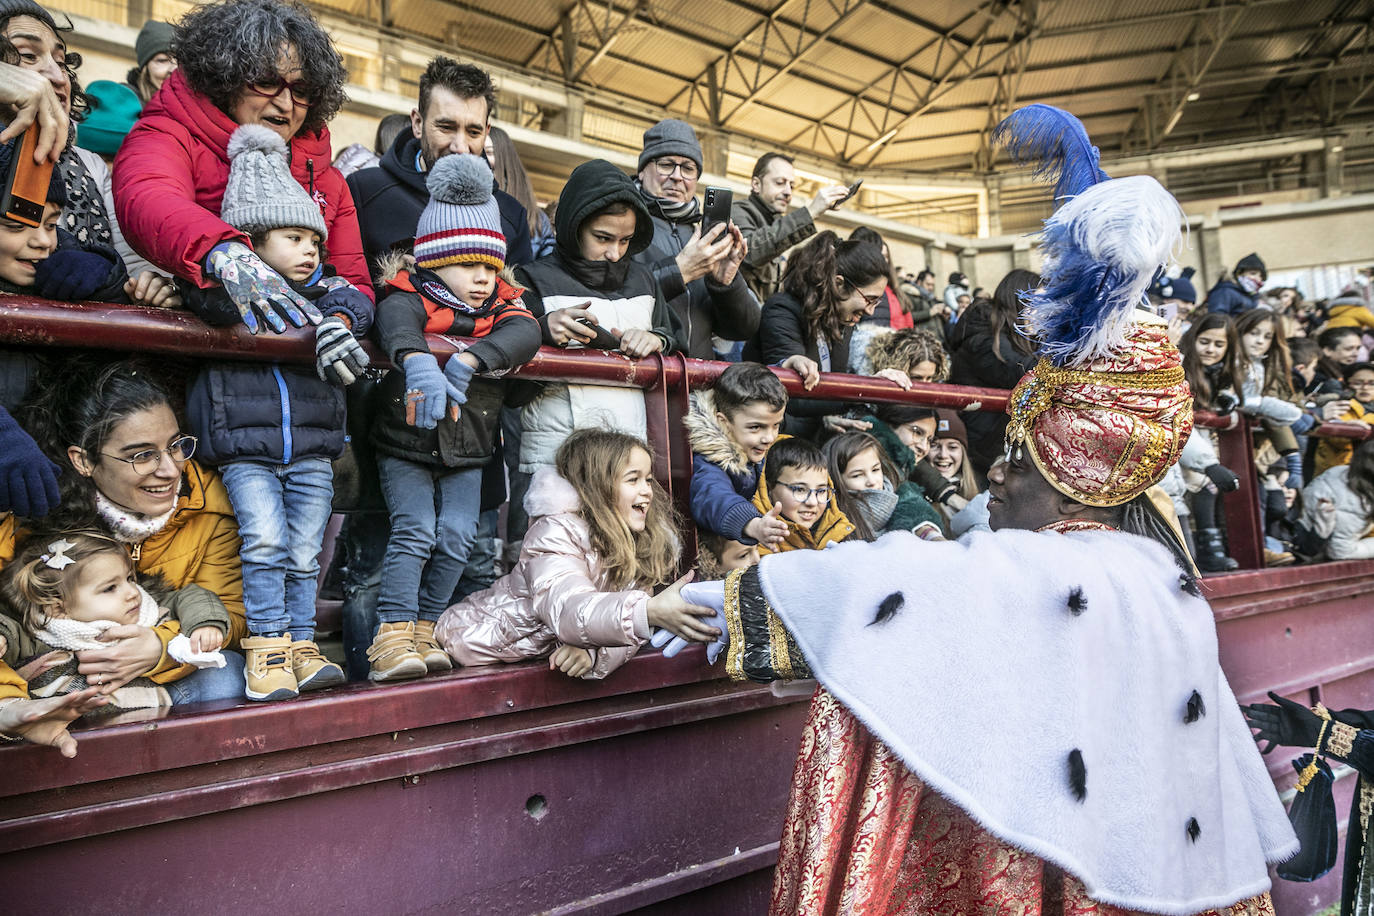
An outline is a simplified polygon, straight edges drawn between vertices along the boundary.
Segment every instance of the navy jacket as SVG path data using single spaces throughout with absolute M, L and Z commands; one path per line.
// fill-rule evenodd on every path
M 357 171 L 348 176 L 347 181 L 356 207 L 364 252 L 380 301 L 388 293 L 383 282 L 375 282 L 379 274 L 378 260 L 393 250 L 411 251 L 419 218 L 430 197 L 426 183 L 427 173 L 416 171 L 416 160 L 420 147 L 419 140 L 404 130 L 376 167 Z M 514 267 L 534 261 L 527 216 L 524 208 L 515 198 L 495 187 L 494 196 L 500 212 L 502 232 L 506 235 L 506 265 Z
M 684 421 L 693 455 L 689 495 L 690 511 L 694 521 L 702 528 L 733 540 L 752 545 L 757 542 L 743 534 L 745 526 L 761 514 L 752 502 L 763 462 L 749 462 L 747 456 L 734 442 L 716 420 L 713 393 L 707 389 L 692 395 L 692 407 Z
M 1208 312 L 1221 312 L 1235 316 L 1258 306 L 1259 296 L 1249 294 L 1234 281 L 1229 279 L 1222 279 L 1207 294 L 1206 305 Z
M 284 465 L 306 457 L 337 458 L 344 450 L 346 413 L 344 389 L 321 380 L 312 366 L 235 362 L 210 363 L 197 373 L 187 392 L 187 415 L 192 434 L 198 438 L 196 458 L 210 465 L 242 460 Z M 242 319 L 222 287 L 201 289 L 190 284 L 178 283 L 184 305 L 212 326 L 228 326 Z M 373 312 L 370 301 L 365 309 L 330 309 L 327 314 L 346 313 L 357 336 L 363 336 L 372 323 Z M 323 287 L 292 284 L 294 289 L 308 299 L 318 300 L 327 292 Z

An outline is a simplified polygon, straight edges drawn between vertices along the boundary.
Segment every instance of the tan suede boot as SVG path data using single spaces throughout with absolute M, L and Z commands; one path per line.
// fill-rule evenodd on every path
M 311 640 L 292 641 L 291 667 L 300 691 L 320 689 L 344 683 L 346 676 L 342 668 L 322 655 L 316 643 Z
M 451 658 L 442 647 L 438 644 L 434 634 L 435 628 L 435 621 L 417 620 L 415 624 L 415 640 L 416 650 L 425 662 L 429 673 L 452 670 L 453 666 Z
M 429 671 L 424 659 L 416 650 L 415 637 L 415 623 L 411 621 L 382 623 L 367 653 L 370 664 L 369 680 L 378 682 L 409 679 L 423 676 Z
M 245 655 L 245 694 L 249 699 L 273 701 L 293 698 L 298 695 L 297 681 L 291 666 L 291 640 L 289 635 L 251 637 L 242 639 L 240 645 Z

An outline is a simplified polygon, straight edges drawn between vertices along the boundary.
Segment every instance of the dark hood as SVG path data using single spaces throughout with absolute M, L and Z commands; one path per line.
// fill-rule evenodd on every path
M 420 140 L 409 131 L 402 131 L 381 158 L 379 165 L 389 174 L 399 181 L 428 197 L 429 193 L 426 183 L 427 174 L 416 170 L 415 163 L 420 150 Z
M 647 248 L 653 240 L 654 228 L 650 213 L 633 182 L 622 170 L 607 161 L 598 159 L 585 162 L 572 171 L 560 195 L 554 221 L 558 252 L 565 261 L 582 261 L 578 239 L 581 226 L 589 218 L 612 203 L 626 203 L 636 213 L 636 231 L 629 244 L 626 260 Z

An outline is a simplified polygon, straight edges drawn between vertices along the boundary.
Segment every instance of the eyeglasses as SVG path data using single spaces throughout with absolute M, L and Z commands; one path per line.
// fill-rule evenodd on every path
M 831 487 L 825 486 L 810 488 L 802 484 L 782 484 L 798 502 L 804 504 L 810 501 L 814 497 L 818 503 L 828 503 L 831 497 Z
M 312 102 L 312 94 L 308 85 L 305 81 L 288 82 L 278 75 L 274 78 L 266 78 L 255 80 L 247 85 L 248 91 L 254 94 L 265 98 L 274 99 L 278 97 L 283 89 L 287 89 L 294 105 L 306 108 Z
M 135 473 L 142 475 L 152 474 L 160 465 L 163 455 L 167 455 L 175 463 L 180 464 L 190 459 L 194 453 L 197 443 L 196 437 L 187 435 L 173 440 L 166 449 L 149 449 L 141 451 L 127 458 L 106 453 L 100 453 L 105 457 L 128 463 Z
M 885 290 L 881 293 L 871 296 L 864 294 L 859 287 L 847 279 L 844 280 L 845 284 L 851 289 L 851 294 L 856 293 L 863 299 L 867 308 L 874 308 L 885 298 Z
M 663 178 L 671 177 L 675 171 L 680 171 L 683 178 L 690 181 L 699 177 L 700 171 L 699 167 L 692 161 L 679 161 L 660 158 L 652 161 L 657 172 Z

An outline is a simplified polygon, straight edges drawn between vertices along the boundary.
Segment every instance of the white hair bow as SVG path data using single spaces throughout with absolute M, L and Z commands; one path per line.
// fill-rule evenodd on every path
M 48 544 L 48 553 L 41 555 L 40 559 L 47 567 L 57 570 L 63 570 L 67 566 L 73 564 L 77 561 L 66 555 L 66 551 L 74 548 L 75 544 L 63 539 Z

